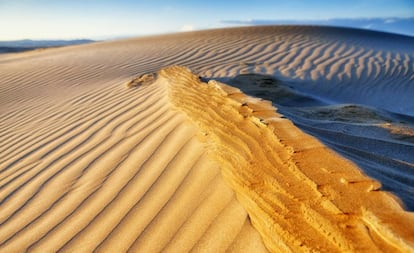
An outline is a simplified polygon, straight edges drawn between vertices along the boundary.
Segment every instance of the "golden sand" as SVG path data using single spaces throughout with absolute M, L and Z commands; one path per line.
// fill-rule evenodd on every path
M 245 73 L 262 73 L 304 82 L 304 89 L 315 95 L 322 95 L 335 99 L 366 99 L 368 104 L 380 103 L 385 108 L 396 108 L 401 112 L 410 111 L 414 104 L 409 91 L 394 87 L 411 87 L 413 68 L 412 43 L 385 39 L 380 43 L 366 34 L 351 36 L 342 30 L 312 27 L 250 27 L 148 37 L 12 54 L 0 54 L 0 252 L 122 252 L 128 250 L 132 252 L 299 252 L 303 251 L 328 252 L 413 252 L 414 238 L 413 214 L 402 209 L 397 198 L 379 189 L 381 184 L 363 175 L 360 169 L 297 128 L 293 123 L 276 112 L 271 103 L 243 95 L 239 90 L 216 81 L 204 83 L 186 68 L 165 66 L 182 65 L 189 67 L 204 78 L 224 79 Z M 341 89 L 333 88 L 332 83 L 340 85 Z M 396 97 L 388 96 L 390 89 Z
M 281 118 L 268 103 L 261 101 L 253 101 L 238 90 L 211 80 L 208 84 L 199 81 L 198 77 L 185 68 L 171 67 L 160 71 L 160 82 L 166 82 L 169 86 L 173 104 L 185 112 L 200 128 L 200 137 L 207 145 L 211 155 L 220 162 L 223 175 L 237 194 L 239 200 L 248 212 L 254 226 L 261 234 L 268 249 L 274 252 L 305 252 L 315 250 L 323 252 L 411 252 L 414 248 L 414 214 L 405 212 L 392 195 L 378 190 L 379 183 L 363 175 L 357 167 L 331 151 L 315 139 L 303 133 L 288 120 Z

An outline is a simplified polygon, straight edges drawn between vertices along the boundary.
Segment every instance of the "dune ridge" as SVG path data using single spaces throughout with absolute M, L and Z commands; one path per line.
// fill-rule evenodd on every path
M 250 126 L 257 125 L 259 133 L 271 136 L 275 150 L 280 150 L 265 168 L 270 168 L 273 162 L 285 168 L 292 156 L 299 163 L 291 165 L 285 176 L 278 177 L 289 182 L 297 177 L 305 183 L 296 185 L 297 181 L 288 184 L 307 191 L 295 191 L 299 197 L 284 188 L 286 185 L 266 177 L 264 186 L 261 182 L 251 184 L 260 194 L 280 184 L 276 198 L 270 192 L 267 200 L 276 200 L 268 205 L 266 201 L 257 201 L 268 208 L 247 209 L 257 203 L 238 193 L 241 205 L 227 182 L 239 193 L 231 173 L 233 164 L 251 157 L 250 148 L 261 149 L 252 136 L 242 135 L 238 142 L 243 149 L 225 153 L 219 144 L 234 143 L 227 137 L 228 132 L 239 129 L 237 124 L 222 135 L 223 140 L 212 139 L 201 132 L 202 124 L 196 122 L 202 118 L 191 119 L 192 108 L 181 107 L 170 91 L 170 82 L 153 82 L 145 73 L 154 73 L 170 65 L 186 65 L 203 78 L 225 81 L 245 73 L 267 74 L 276 77 L 298 92 L 305 93 L 329 104 L 329 102 L 359 103 L 399 113 L 410 120 L 414 106 L 412 82 L 414 79 L 413 37 L 355 31 L 349 29 L 289 26 L 286 27 L 253 27 L 154 36 L 13 54 L 0 54 L 0 251 L 78 251 L 78 252 L 116 250 L 266 252 L 263 241 L 249 219 L 255 220 L 255 228 L 270 220 L 268 213 L 274 212 L 278 219 L 293 205 L 295 214 L 300 214 L 305 228 L 315 233 L 329 250 L 353 249 L 349 234 L 342 235 L 332 211 L 353 209 L 337 199 L 341 197 L 322 180 L 329 170 L 317 175 L 325 159 L 316 160 L 320 143 L 305 137 L 307 146 L 292 137 L 304 135 L 287 120 L 275 115 L 270 103 L 256 105 L 257 101 L 217 82 L 211 94 L 222 94 L 205 115 L 203 107 L 199 115 L 216 117 L 215 109 L 237 107 L 235 120 L 241 120 L 245 114 Z M 356 172 L 354 166 L 342 161 L 340 173 L 331 173 L 342 183 L 335 186 L 371 189 L 368 195 L 387 195 L 376 204 L 380 209 L 359 209 L 356 216 L 339 214 L 352 231 L 371 231 L 366 243 L 375 250 L 382 247 L 391 251 L 396 248 L 412 247 L 411 214 L 401 212 L 398 201 L 380 191 L 380 185 Z M 269 248 L 302 249 L 310 246 L 312 239 L 305 232 L 291 230 L 292 218 L 282 222 L 273 235 L 280 234 L 281 243 L 265 231 L 260 232 Z M 411 196 L 412 161 L 396 160 L 401 166 L 391 173 L 384 173 L 381 167 L 377 171 L 384 179 L 398 183 Z M 180 83 L 186 72 L 168 73 L 165 78 Z M 315 203 L 296 205 L 302 199 L 316 198 Z M 355 173 L 350 179 L 342 176 L 350 166 Z M 384 125 L 398 134 L 402 130 L 393 125 Z M 409 157 L 411 145 L 403 144 Z M 301 248 L 299 237 L 307 238 Z M 223 151 L 223 158 L 211 155 Z M 390 212 L 383 212 L 381 202 Z M 348 135 L 357 138 L 353 129 Z M 286 236 L 298 232 L 297 238 Z M 397 234 L 404 238 L 400 240 L 394 237 Z M 293 165 L 301 167 L 301 174 Z M 274 125 L 276 133 L 269 132 Z M 355 221 L 362 226 L 353 227 Z
M 260 232 L 268 249 L 274 252 L 302 252 L 316 250 L 322 252 L 397 252 L 410 252 L 414 250 L 413 229 L 414 215 L 404 211 L 394 197 L 387 193 L 378 190 L 380 184 L 362 174 L 357 167 L 329 150 L 326 146 L 294 127 L 290 121 L 273 112 L 274 108 L 267 102 L 253 99 L 244 95 L 237 89 L 212 81 L 203 84 L 198 77 L 185 68 L 171 67 L 160 71 L 161 81 L 168 82 L 173 103 L 185 112 L 201 129 L 201 137 L 208 145 L 212 155 L 222 163 L 223 174 L 237 194 L 238 198 L 249 214 L 256 229 Z
M 1 87 L 2 103 L 33 93 L 38 93 L 39 88 L 51 82 L 58 82 L 64 80 L 64 86 L 74 87 L 86 83 L 90 85 L 99 80 L 103 82 L 114 77 L 124 78 L 149 72 L 155 72 L 164 67 L 171 65 L 183 65 L 191 68 L 201 75 L 210 78 L 228 78 L 243 73 L 259 73 L 272 75 L 290 82 L 296 89 L 325 99 L 345 103 L 359 103 L 373 106 L 404 114 L 414 115 L 414 103 L 410 95 L 414 93 L 411 83 L 414 79 L 413 51 L 414 38 L 405 36 L 338 28 L 310 26 L 268 26 L 225 29 L 148 37 L 46 50 L 41 53 L 27 53 L 8 56 L 0 54 L 0 64 L 8 70 L 2 73 L 2 80 L 10 85 Z M 52 78 L 45 75 L 45 71 L 55 73 Z M 30 88 L 35 87 L 37 92 Z
M 317 98 L 296 91 L 287 83 L 268 75 L 251 73 L 238 75 L 226 82 L 231 85 L 241 89 L 244 93 L 271 101 L 283 115 L 293 121 L 296 126 L 322 141 L 323 143 L 359 165 L 367 175 L 380 181 L 382 190 L 392 191 L 404 201 L 404 207 L 411 211 L 414 211 L 414 199 L 413 192 L 414 178 L 411 172 L 414 171 L 414 151 L 413 134 L 414 122 L 412 117 L 389 112 L 374 107 L 370 107 L 359 104 L 329 104 Z
M 204 146 L 195 138 L 196 128 L 186 120 L 185 115 L 171 108 L 165 87 L 161 85 L 143 86 L 138 90 L 128 89 L 120 84 L 115 87 L 86 95 L 81 98 L 89 104 L 80 103 L 79 97 L 66 104 L 60 103 L 54 110 L 54 115 L 47 111 L 37 119 L 41 125 L 43 131 L 25 138 L 26 142 L 18 141 L 9 152 L 16 152 L 21 156 L 2 156 L 0 230 L 0 252 L 34 252 L 122 252 L 128 250 L 134 252 L 171 252 L 207 249 L 213 252 L 227 250 L 231 252 L 242 252 L 253 248 L 259 252 L 266 252 L 259 235 L 251 226 L 245 211 L 236 200 L 233 192 L 224 182 L 219 172 L 218 165 L 207 158 Z M 23 130 L 34 126 L 22 124 Z M 44 131 L 49 132 L 48 138 L 44 138 Z

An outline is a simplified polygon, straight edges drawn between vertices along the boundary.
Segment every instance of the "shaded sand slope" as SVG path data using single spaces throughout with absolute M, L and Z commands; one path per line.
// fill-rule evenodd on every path
M 59 102 L 45 111 L 38 111 L 36 106 L 23 112 L 33 117 L 17 121 L 11 116 L 2 122 L 11 126 L 14 134 L 2 142 L 0 189 L 0 252 L 19 252 L 28 250 L 32 252 L 90 252 L 94 250 L 105 252 L 122 252 L 128 250 L 135 252 L 180 252 L 205 250 L 217 253 L 226 249 L 231 252 L 265 251 L 260 237 L 251 225 L 246 212 L 236 200 L 233 191 L 224 183 L 217 164 L 206 156 L 206 149 L 195 137 L 198 130 L 188 121 L 183 113 L 171 109 L 165 87 L 159 83 L 154 85 L 129 90 L 123 85 L 102 89 L 96 92 L 86 93 L 80 97 L 64 103 Z

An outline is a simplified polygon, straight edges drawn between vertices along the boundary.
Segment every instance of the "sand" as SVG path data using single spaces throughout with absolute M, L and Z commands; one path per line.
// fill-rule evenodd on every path
M 107 42 L 15 54 L 0 54 L 0 225 L 0 252 L 34 251 L 99 252 L 189 252 L 292 252 L 309 251 L 332 252 L 414 252 L 414 214 L 404 210 L 398 198 L 381 189 L 381 184 L 365 175 L 356 164 L 344 158 L 292 124 L 309 111 L 293 106 L 282 110 L 291 120 L 285 118 L 268 102 L 246 96 L 239 89 L 222 84 L 241 74 L 252 73 L 275 76 L 296 94 L 302 94 L 320 106 L 344 103 L 360 104 L 407 118 L 414 116 L 413 89 L 413 38 L 344 29 L 312 27 L 253 27 L 176 34 Z M 410 157 L 410 125 L 378 122 L 383 130 L 401 135 L 406 157 Z M 399 159 L 409 171 L 400 171 L 410 183 L 412 162 Z M 311 108 L 312 115 L 327 115 L 318 112 L 317 108 Z M 174 67 L 170 65 L 181 65 L 191 68 Z

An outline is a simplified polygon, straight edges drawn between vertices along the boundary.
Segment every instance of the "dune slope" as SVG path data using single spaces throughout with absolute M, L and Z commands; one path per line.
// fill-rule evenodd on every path
M 227 82 L 231 85 L 237 87 L 247 94 L 271 101 L 283 115 L 291 120 L 302 130 L 316 137 L 327 145 L 354 162 L 363 169 L 366 174 L 380 181 L 382 185 L 381 189 L 391 191 L 402 199 L 405 207 L 410 211 L 414 211 L 414 173 L 414 118 L 406 115 L 397 114 L 382 110 L 377 107 L 372 107 L 356 104 L 327 103 L 322 100 L 297 91 L 291 88 L 288 82 L 282 81 L 268 75 L 251 73 L 238 75 Z
M 195 137 L 198 129 L 187 120 L 184 114 L 171 108 L 165 85 L 155 85 L 142 87 L 138 90 L 127 89 L 123 84 L 97 93 L 90 93 L 44 112 L 24 111 L 37 117 L 32 124 L 15 123 L 13 131 L 22 133 L 7 140 L 12 142 L 2 157 L 0 227 L 0 252 L 11 252 L 27 251 L 36 252 L 90 252 L 94 250 L 102 252 L 122 252 L 128 250 L 135 252 L 180 252 L 206 250 L 217 252 L 225 250 L 236 252 L 255 251 L 265 251 L 261 238 L 251 226 L 246 212 L 236 200 L 233 192 L 223 181 L 218 164 L 207 157 L 205 147 Z M 42 124 L 38 132 L 27 135 L 33 124 Z
M 178 67 L 171 67 L 160 72 L 161 80 L 169 83 L 173 103 L 185 112 L 199 127 L 212 155 L 221 163 L 224 176 L 236 192 L 239 199 L 248 212 L 254 225 L 261 234 L 267 247 L 273 252 L 303 252 L 317 250 L 323 252 L 397 252 L 409 252 L 414 250 L 414 214 L 403 211 L 398 202 L 389 194 L 378 190 L 380 184 L 362 174 L 357 167 L 331 151 L 315 139 L 303 133 L 288 120 L 281 118 L 269 104 L 245 96 L 239 90 L 211 81 L 207 84 L 199 81 L 198 77 L 186 69 Z
M 342 251 L 413 251 L 412 214 L 402 210 L 396 199 L 381 190 L 380 184 L 363 175 L 353 164 L 341 158 L 317 141 L 301 132 L 288 120 L 276 114 L 270 105 L 245 96 L 238 91 L 215 81 L 206 86 L 185 69 L 167 68 L 152 76 L 144 76 L 136 83 L 134 78 L 146 73 L 154 73 L 170 65 L 182 65 L 191 68 L 203 78 L 227 81 L 241 74 L 252 73 L 269 75 L 281 80 L 294 90 L 326 105 L 341 103 L 360 104 L 389 111 L 407 119 L 414 115 L 414 85 L 414 39 L 410 37 L 346 29 L 290 26 L 286 27 L 254 27 L 216 30 L 156 36 L 12 54 L 0 54 L 0 252 L 43 251 L 89 252 L 93 250 L 108 252 L 129 251 L 227 251 L 240 252 L 293 251 L 310 249 L 329 252 Z M 405 196 L 412 196 L 412 160 L 398 159 L 406 157 L 411 158 L 412 147 L 405 140 L 402 145 L 403 155 L 368 156 L 358 150 L 364 161 L 394 161 L 402 166 L 389 173 L 373 162 L 368 165 L 377 168 L 378 178 L 404 189 Z M 295 120 L 309 112 L 302 108 L 283 111 L 303 128 L 319 130 L 314 122 Z M 384 128 L 399 134 L 402 129 L 385 123 Z M 338 138 L 334 142 L 350 151 L 352 147 Z M 372 150 L 381 150 L 380 141 L 375 140 Z M 351 129 L 349 135 L 357 139 L 361 136 Z

